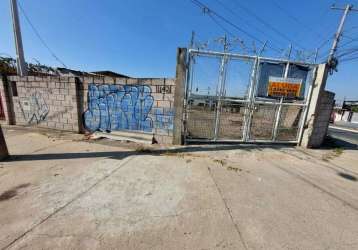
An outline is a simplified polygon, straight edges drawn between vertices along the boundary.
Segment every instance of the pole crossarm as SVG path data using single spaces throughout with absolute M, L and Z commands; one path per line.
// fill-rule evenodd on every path
M 345 7 L 338 7 L 334 5 L 332 5 L 331 8 L 333 10 L 339 10 L 343 11 L 347 8 Z M 349 6 L 349 10 L 352 11 L 358 11 L 358 9 L 354 8 L 355 7 L 351 4 L 349 5 L 347 6 Z

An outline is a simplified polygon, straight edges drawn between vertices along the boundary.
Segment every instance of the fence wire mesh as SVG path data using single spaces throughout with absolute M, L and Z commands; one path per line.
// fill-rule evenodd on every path
M 235 103 L 228 101 L 224 101 L 221 109 L 220 116 L 219 126 L 218 139 L 227 140 L 233 139 L 238 140 L 242 140 L 243 138 L 244 124 L 245 104 L 239 103 Z
M 297 140 L 299 129 L 302 122 L 303 113 L 304 111 L 304 107 L 300 106 L 282 106 L 281 113 L 279 120 L 278 128 L 277 133 L 277 140 L 282 141 L 292 141 Z
M 273 137 L 273 131 L 275 120 L 275 116 L 278 107 L 276 105 L 262 104 L 255 104 L 254 108 L 252 111 L 252 118 L 250 130 L 250 136 L 249 138 L 253 140 L 271 140 Z
M 191 105 L 190 110 L 188 110 L 188 119 L 186 124 L 187 128 L 187 138 L 206 139 L 214 139 L 215 123 L 216 111 L 212 107 L 206 106 Z

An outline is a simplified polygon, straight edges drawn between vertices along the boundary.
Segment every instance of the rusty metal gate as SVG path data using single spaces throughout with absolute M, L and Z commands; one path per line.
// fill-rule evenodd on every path
M 246 55 L 188 49 L 188 65 L 185 104 L 185 117 L 184 122 L 186 142 L 198 141 L 239 142 L 299 143 L 302 136 L 303 126 L 307 116 L 307 111 L 311 96 L 311 90 L 317 65 L 308 63 Z M 297 82 L 297 84 L 278 83 L 283 80 L 291 82 Z

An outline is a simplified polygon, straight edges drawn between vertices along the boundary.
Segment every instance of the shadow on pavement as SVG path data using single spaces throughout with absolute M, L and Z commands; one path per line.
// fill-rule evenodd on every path
M 341 138 L 336 138 L 331 136 L 327 136 L 321 148 L 319 149 L 329 149 L 327 150 L 339 148 L 343 149 L 352 150 L 358 150 L 358 145 L 350 142 Z
M 356 182 L 357 180 L 358 179 L 354 176 L 346 173 L 340 172 L 339 171 L 338 175 L 343 178 L 348 180 Z
M 216 151 L 231 150 L 235 150 L 239 149 L 245 151 L 260 151 L 266 148 L 276 149 L 289 148 L 294 146 L 282 145 L 261 145 L 245 144 L 239 145 L 194 145 L 176 148 L 162 149 L 157 149 L 149 147 L 145 149 L 145 147 L 130 151 L 91 152 L 60 153 L 33 154 L 13 155 L 3 161 L 3 162 L 24 161 L 56 160 L 76 159 L 85 158 L 95 158 L 106 157 L 112 159 L 116 159 L 120 160 L 133 155 L 153 155 L 155 156 L 177 154 L 183 153 L 206 152 Z

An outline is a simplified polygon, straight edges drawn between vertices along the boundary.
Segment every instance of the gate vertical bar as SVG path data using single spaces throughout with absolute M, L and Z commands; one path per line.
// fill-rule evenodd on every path
M 279 107 L 276 113 L 274 126 L 273 131 L 272 141 L 276 141 L 278 132 L 278 128 L 281 117 L 282 109 L 283 97 L 281 97 Z M 288 59 L 287 62 L 284 73 L 284 78 L 287 78 L 288 76 L 290 65 L 290 57 L 292 49 L 292 45 L 291 44 L 289 51 Z
M 274 127 L 273 132 L 273 141 L 276 141 L 277 136 L 278 132 L 278 128 L 281 116 L 283 100 L 283 97 L 281 97 L 279 106 L 278 110 L 276 114 Z
M 243 141 L 246 142 L 249 140 L 250 129 L 251 125 L 252 113 L 254 103 L 255 95 L 255 91 L 256 79 L 259 62 L 259 57 L 256 57 L 254 63 L 252 71 L 251 77 L 248 94 L 248 101 L 244 114 L 244 126 L 243 137 Z
M 222 102 L 222 97 L 225 91 L 226 74 L 227 70 L 227 64 L 228 58 L 225 54 L 222 58 L 221 63 L 220 70 L 219 83 L 219 87 L 218 100 L 216 108 L 215 126 L 214 133 L 214 141 L 216 141 L 218 137 L 219 128 L 220 124 L 220 117 Z

